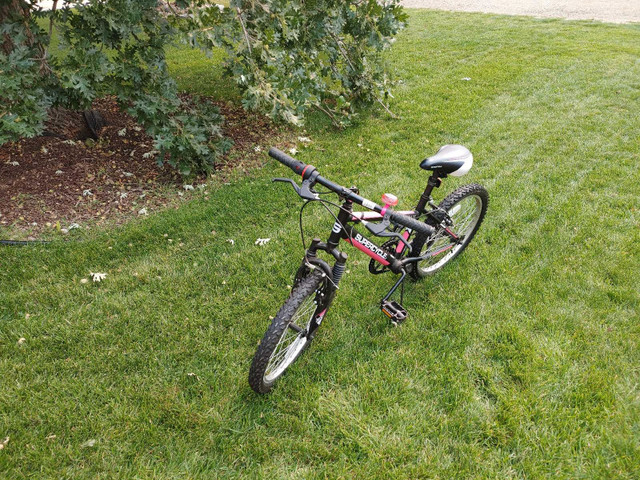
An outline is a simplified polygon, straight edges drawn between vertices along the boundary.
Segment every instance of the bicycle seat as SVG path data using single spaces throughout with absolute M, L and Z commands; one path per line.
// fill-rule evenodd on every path
M 473 162 L 473 155 L 467 148 L 461 145 L 445 145 L 434 155 L 423 160 L 420 165 L 422 169 L 434 171 L 434 173 L 438 173 L 455 176 L 463 176 L 471 169 Z

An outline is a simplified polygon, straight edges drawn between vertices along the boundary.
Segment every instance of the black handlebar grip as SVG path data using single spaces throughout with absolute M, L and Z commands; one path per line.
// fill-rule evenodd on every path
M 434 232 L 434 228 L 413 218 L 407 216 L 396 212 L 391 212 L 390 217 L 391 221 L 409 228 L 414 231 L 422 233 L 428 236 L 432 235 Z
M 307 165 L 304 163 L 295 159 L 283 152 L 276 148 L 272 147 L 267 154 L 273 158 L 292 169 L 295 172 L 300 176 Z

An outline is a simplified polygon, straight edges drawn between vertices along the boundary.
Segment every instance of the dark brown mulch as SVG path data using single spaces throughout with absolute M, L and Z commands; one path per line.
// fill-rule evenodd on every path
M 155 159 L 152 140 L 127 114 L 120 111 L 114 99 L 106 98 L 94 102 L 93 108 L 101 114 L 106 123 L 97 142 L 70 139 L 89 135 L 82 113 L 63 110 L 52 112 L 46 130 L 49 136 L 42 136 L 0 146 L 0 226 L 11 226 L 16 229 L 37 233 L 52 227 L 65 228 L 70 224 L 99 224 L 107 220 L 124 221 L 145 208 L 150 212 L 179 201 L 185 180 L 169 166 L 159 168 Z M 238 106 L 216 102 L 225 118 L 224 134 L 234 140 L 234 147 L 216 168 L 223 171 L 233 167 L 250 168 L 263 162 L 266 143 L 277 136 L 280 130 L 263 115 L 248 114 Z M 202 177 L 188 180 L 195 187 L 208 179 Z

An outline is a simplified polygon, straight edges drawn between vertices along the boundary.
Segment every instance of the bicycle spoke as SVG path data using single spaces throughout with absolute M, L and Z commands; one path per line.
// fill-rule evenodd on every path
M 305 318 L 310 311 L 311 313 L 311 310 L 314 310 L 316 306 L 314 302 L 312 301 L 309 305 L 305 307 L 303 311 L 298 310 L 292 319 L 296 320 L 299 318 Z
M 457 235 L 467 235 L 469 228 L 472 224 L 477 211 L 477 206 L 476 202 L 473 198 L 469 198 L 467 202 L 463 205 L 461 209 L 457 211 L 455 217 L 452 217 Z
M 281 359 L 283 358 L 287 352 L 290 345 L 289 339 L 295 339 L 299 335 L 292 335 L 286 330 L 280 341 L 276 347 L 272 356 L 269 363 L 269 367 L 267 369 L 268 373 L 271 369 L 275 370 L 279 364 Z M 287 345 L 287 348 L 283 347 L 283 345 Z
M 288 364 L 295 359 L 296 353 L 301 347 L 299 342 L 304 341 L 304 337 L 313 314 L 317 307 L 315 300 L 315 295 L 310 295 L 298 308 L 292 317 L 291 322 L 287 325 L 287 329 L 283 333 L 270 358 L 264 375 L 268 377 L 272 375 L 276 376 L 280 374 L 279 370 L 284 370 Z M 307 328 L 300 327 L 297 323 L 307 324 Z M 297 322 L 302 319 L 304 322 Z
M 442 227 L 424 242 L 420 256 L 425 257 L 417 267 L 422 274 L 436 271 L 458 254 L 460 250 L 464 249 L 480 218 L 483 202 L 481 197 L 477 195 L 467 195 L 446 208 L 451 220 L 451 225 L 447 227 L 459 240 L 453 239 Z

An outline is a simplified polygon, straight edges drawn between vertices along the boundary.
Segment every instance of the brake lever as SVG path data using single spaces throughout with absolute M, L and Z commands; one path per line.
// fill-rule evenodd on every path
M 364 224 L 367 229 L 372 233 L 377 236 L 389 236 L 389 232 L 385 232 L 390 225 L 390 220 L 388 215 L 385 215 L 380 223 L 371 223 L 367 221 L 362 220 L 361 223 Z
M 279 178 L 273 178 L 271 182 L 279 182 L 290 183 L 298 195 L 303 198 L 307 200 L 316 200 L 319 198 L 317 193 L 313 192 L 311 189 L 311 183 L 307 180 L 303 181 L 302 186 L 298 186 L 294 180 L 290 178 Z
M 372 223 L 365 221 L 361 221 L 370 232 L 377 236 L 384 237 L 395 237 L 409 248 L 411 248 L 411 246 L 406 239 L 399 234 L 395 232 L 386 231 L 390 225 L 390 218 L 387 213 L 383 218 L 383 220 L 379 223 Z
M 284 178 L 278 177 L 276 178 L 272 178 L 272 182 L 277 182 L 290 183 L 296 192 L 297 193 L 299 194 L 300 190 L 300 189 L 293 179 L 289 178 Z

